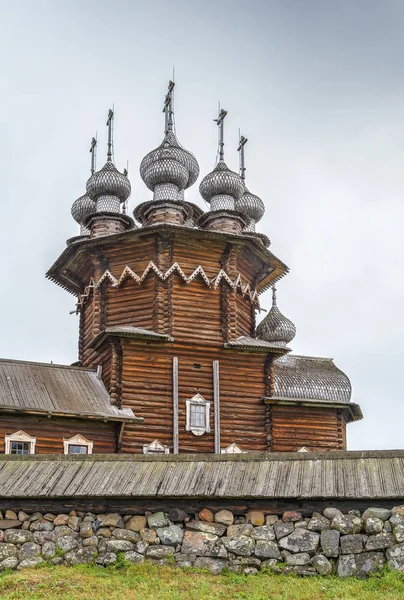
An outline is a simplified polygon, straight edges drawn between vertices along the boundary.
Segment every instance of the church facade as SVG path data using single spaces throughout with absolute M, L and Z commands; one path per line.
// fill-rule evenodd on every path
M 184 191 L 196 182 L 200 172 L 196 158 L 179 144 L 175 131 L 173 104 L 173 85 L 171 81 L 164 105 L 165 123 L 162 143 L 142 160 L 139 173 L 154 198 L 135 207 L 133 219 L 125 213 L 131 189 L 127 173 L 118 171 L 113 162 L 112 129 L 114 114 L 109 112 L 107 162 L 98 172 L 95 167 L 95 140 L 92 145 L 92 167 L 85 194 L 73 203 L 72 214 L 80 226 L 80 235 L 71 239 L 46 276 L 76 297 L 79 320 L 79 362 L 71 367 L 40 366 L 36 370 L 36 401 L 43 391 L 52 396 L 42 378 L 65 381 L 63 392 L 54 385 L 59 411 L 48 410 L 42 397 L 43 413 L 35 413 L 24 398 L 11 418 L 3 406 L 9 383 L 2 372 L 14 361 L 0 361 L 0 436 L 3 427 L 4 451 L 11 451 L 5 440 L 10 431 L 40 439 L 51 436 L 49 424 L 58 422 L 58 444 L 35 442 L 36 452 L 88 452 L 157 453 L 241 453 L 346 450 L 346 425 L 363 417 L 359 406 L 351 401 L 351 382 L 330 359 L 293 355 L 290 346 L 296 332 L 294 324 L 281 313 L 277 305 L 275 285 L 289 272 L 287 266 L 271 252 L 267 236 L 256 232 L 256 224 L 264 214 L 264 202 L 246 188 L 244 150 L 246 138 L 240 137 L 240 174 L 229 170 L 224 159 L 224 126 L 226 111 L 221 111 L 216 120 L 219 133 L 219 159 L 213 171 L 201 180 L 199 191 L 211 208 L 206 212 L 184 199 Z M 256 325 L 260 294 L 273 288 L 272 306 L 260 324 Z M 25 366 L 14 369 L 17 380 Z

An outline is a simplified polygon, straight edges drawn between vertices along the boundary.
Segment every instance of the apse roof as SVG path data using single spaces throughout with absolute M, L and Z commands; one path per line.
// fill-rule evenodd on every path
M 144 421 L 135 416 L 130 408 L 120 409 L 113 405 L 106 389 L 94 370 L 75 366 L 67 366 L 12 360 L 0 359 L 0 412 L 46 413 L 52 415 L 57 415 L 84 418 L 103 419 L 119 421 Z

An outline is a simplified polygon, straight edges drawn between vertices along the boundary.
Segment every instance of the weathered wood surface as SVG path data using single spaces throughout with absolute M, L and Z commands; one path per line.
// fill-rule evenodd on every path
M 38 503 L 43 498 L 89 499 L 94 503 L 99 499 L 133 499 L 138 502 L 143 498 L 177 499 L 181 500 L 209 498 L 213 500 L 236 499 L 243 504 L 245 499 L 268 501 L 272 500 L 310 502 L 317 500 L 383 500 L 404 498 L 404 450 L 391 451 L 308 453 L 304 454 L 282 453 L 247 455 L 168 455 L 161 456 L 141 455 L 117 455 L 0 457 L 0 498 L 36 498 Z

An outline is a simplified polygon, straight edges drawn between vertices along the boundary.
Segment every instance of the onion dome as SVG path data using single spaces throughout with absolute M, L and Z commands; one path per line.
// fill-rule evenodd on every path
M 273 290 L 273 302 L 271 310 L 259 324 L 256 329 L 256 334 L 258 338 L 266 341 L 285 345 L 291 342 L 294 338 L 296 334 L 296 326 L 280 312 L 277 306 L 276 295 L 276 289 L 274 285 Z
M 241 198 L 245 190 L 245 187 L 241 177 L 236 173 L 230 170 L 223 160 L 219 160 L 215 168 L 202 179 L 199 189 L 202 196 L 211 206 L 211 211 L 222 210 L 234 210 L 236 204 Z
M 199 173 L 199 166 L 197 161 L 193 154 L 185 149 L 181 146 L 172 130 L 168 128 L 162 143 L 158 147 L 147 154 L 143 159 L 140 166 L 140 174 L 145 184 L 154 194 L 154 200 L 171 200 L 178 201 L 181 197 L 181 192 L 185 189 L 189 188 L 197 180 Z
M 265 212 L 265 206 L 262 200 L 257 196 L 253 194 L 245 186 L 245 191 L 241 198 L 237 201 L 235 206 L 236 210 L 243 214 L 247 219 L 247 226 L 245 227 L 245 231 L 255 231 L 255 225 L 263 216 Z
M 87 182 L 86 188 L 88 196 L 97 203 L 97 212 L 106 211 L 119 212 L 119 205 L 123 203 L 129 198 L 131 191 L 131 186 L 127 176 L 119 172 L 113 163 L 109 158 L 106 163 L 100 170 L 93 173 Z
M 86 194 L 77 199 L 73 204 L 71 209 L 71 213 L 74 219 L 80 226 L 80 231 L 81 235 L 85 235 L 89 233 L 89 230 L 85 227 L 84 222 L 85 218 L 96 211 L 96 206 L 94 201 Z

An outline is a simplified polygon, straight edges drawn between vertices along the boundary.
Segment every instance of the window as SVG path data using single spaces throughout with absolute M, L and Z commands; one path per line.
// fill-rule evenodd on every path
M 195 435 L 202 435 L 210 432 L 210 403 L 205 400 L 199 393 L 186 402 L 186 431 L 190 431 Z
M 93 442 L 88 440 L 82 435 L 79 434 L 69 439 L 63 439 L 64 449 L 64 454 L 92 454 L 93 448 Z
M 234 442 L 227 447 L 223 449 L 221 449 L 221 453 L 224 454 L 231 454 L 246 453 L 246 451 L 244 451 L 238 446 Z
M 15 433 L 5 436 L 5 454 L 21 455 L 34 454 L 35 452 L 36 438 L 31 436 L 21 430 Z
M 143 453 L 146 454 L 168 454 L 171 452 L 170 451 L 169 447 L 162 444 L 157 440 L 154 440 L 154 441 L 147 445 L 143 445 Z

